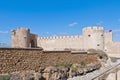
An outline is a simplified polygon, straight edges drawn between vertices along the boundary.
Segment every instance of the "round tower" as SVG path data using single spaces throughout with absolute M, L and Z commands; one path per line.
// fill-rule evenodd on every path
M 30 30 L 26 28 L 19 28 L 15 31 L 16 30 L 12 31 L 12 47 L 26 48 L 29 46 L 29 40 L 30 34 Z
M 104 31 L 103 27 L 86 27 L 88 28 L 83 28 L 83 38 L 84 48 L 85 50 L 92 49 L 97 49 L 104 50 Z
M 20 40 L 19 45 L 19 46 L 23 48 L 27 48 L 29 45 L 29 40 L 30 30 L 26 28 L 19 28 L 21 29 L 17 29 L 18 37 L 19 35 L 19 42 Z

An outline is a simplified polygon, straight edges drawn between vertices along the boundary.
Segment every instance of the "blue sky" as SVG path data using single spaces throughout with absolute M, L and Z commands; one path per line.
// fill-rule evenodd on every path
M 120 0 L 1 0 L 0 3 L 0 43 L 6 43 L 6 45 L 10 45 L 10 31 L 19 27 L 25 27 L 30 28 L 32 33 L 36 33 L 37 34 L 41 37 L 46 36 L 52 36 L 75 35 L 81 35 L 82 31 L 82 28 L 88 26 L 103 26 L 105 29 L 105 31 L 112 30 L 113 30 L 114 36 L 114 41 L 120 41 L 120 17 Z

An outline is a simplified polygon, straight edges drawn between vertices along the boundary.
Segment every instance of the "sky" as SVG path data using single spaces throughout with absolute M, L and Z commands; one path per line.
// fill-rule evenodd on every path
M 14 29 L 21 28 L 30 28 L 31 32 L 37 34 L 38 34 L 39 37 L 54 36 L 62 36 L 81 35 L 82 33 L 82 28 L 89 26 L 100 26 L 104 27 L 105 31 L 112 30 L 113 32 L 113 41 L 117 42 L 120 41 L 120 0 L 0 0 L 0 45 L 4 46 L 5 45 L 11 46 L 11 36 L 10 31 Z

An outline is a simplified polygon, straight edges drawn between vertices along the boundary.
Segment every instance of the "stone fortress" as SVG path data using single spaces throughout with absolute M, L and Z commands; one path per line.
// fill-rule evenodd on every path
M 105 32 L 103 27 L 92 26 L 94 27 L 89 27 L 83 28 L 82 33 L 82 35 L 78 36 L 61 36 L 45 37 L 39 37 L 35 34 L 30 33 L 30 30 L 25 28 L 20 28 L 16 30 L 13 30 L 12 33 L 12 47 L 15 48 L 37 48 L 41 47 L 45 50 L 58 50 L 73 49 L 85 51 L 89 49 L 99 49 L 105 51 L 109 56 L 114 57 L 120 57 L 120 42 L 113 42 L 112 39 L 112 31 L 106 32 Z

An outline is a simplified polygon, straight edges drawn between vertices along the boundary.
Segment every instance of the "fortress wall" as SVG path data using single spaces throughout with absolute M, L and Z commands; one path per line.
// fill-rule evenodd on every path
M 61 36 L 57 37 L 48 37 L 38 38 L 38 46 L 40 46 L 44 48 L 45 50 L 49 50 L 52 49 L 50 50 L 59 49 L 72 48 L 79 49 L 83 49 L 83 40 L 82 36 Z
M 112 32 L 106 32 L 108 33 L 104 33 L 105 41 L 105 52 L 111 57 L 115 57 L 120 58 L 120 42 L 113 42 L 112 37 Z
M 105 34 L 104 32 L 105 44 L 105 45 L 109 43 L 110 43 L 114 42 L 112 40 L 112 32 L 106 32 Z
M 120 42 L 111 42 L 113 43 L 108 43 L 106 46 L 106 52 L 107 52 L 109 56 L 113 57 L 117 57 L 120 58 Z
M 120 42 L 114 42 L 112 46 L 111 51 L 113 54 L 116 53 L 120 55 Z M 119 55 L 119 57 L 120 57 L 120 56 Z
M 42 49 L 38 49 L 30 48 L 32 49 L 26 48 L 0 48 L 0 74 L 3 73 L 9 73 L 17 71 L 35 70 L 37 70 L 41 67 L 45 67 L 55 65 L 65 65 L 75 63 L 73 64 L 78 63 L 82 62 L 80 61 L 85 61 L 85 63 L 93 63 L 98 62 L 96 55 L 97 54 L 86 55 L 88 54 L 77 54 L 79 53 L 75 54 L 75 53 L 73 54 L 69 51 L 42 51 Z
M 114 45 L 112 39 L 112 32 L 108 32 L 104 33 L 105 44 L 105 48 L 104 48 L 106 52 L 110 52 L 111 51 L 111 47 Z
M 83 39 L 84 45 L 84 49 L 92 49 L 90 48 L 94 49 L 98 49 L 103 50 L 104 48 L 104 31 L 103 27 L 94 27 L 96 26 L 92 27 L 83 28 Z

